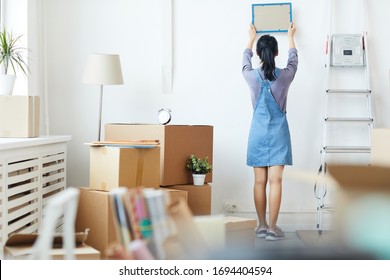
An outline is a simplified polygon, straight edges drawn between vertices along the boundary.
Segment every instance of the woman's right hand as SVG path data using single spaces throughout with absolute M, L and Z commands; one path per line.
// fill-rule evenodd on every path
M 294 37 L 296 30 L 295 24 L 291 22 L 288 29 L 289 46 L 289 48 L 296 48 L 295 44 Z
M 291 22 L 288 29 L 288 36 L 292 38 L 294 37 L 296 30 L 296 28 L 293 22 Z

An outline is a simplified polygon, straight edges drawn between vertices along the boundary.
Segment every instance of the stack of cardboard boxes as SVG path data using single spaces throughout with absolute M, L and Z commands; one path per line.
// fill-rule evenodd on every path
M 151 140 L 158 140 L 160 143 L 159 186 L 167 190 L 177 190 L 187 192 L 187 197 L 188 205 L 193 215 L 211 215 L 211 199 L 212 189 L 210 184 L 212 181 L 212 173 L 207 174 L 204 186 L 194 186 L 192 180 L 192 175 L 186 168 L 186 163 L 188 158 L 191 154 L 203 158 L 207 156 L 212 165 L 213 153 L 213 127 L 208 125 L 151 125 L 129 124 L 107 124 L 105 128 L 105 140 L 109 141 L 140 140 L 138 139 Z M 155 171 L 159 167 L 153 167 Z
M 202 217 L 212 223 L 215 219 L 211 216 L 212 180 L 212 173 L 207 173 L 204 186 L 197 186 L 193 185 L 192 173 L 185 167 L 190 154 L 201 158 L 208 157 L 210 164 L 213 164 L 213 127 L 208 125 L 168 125 L 136 124 L 117 124 L 113 123 L 105 125 L 105 139 L 103 145 L 90 145 L 90 187 L 81 189 L 76 227 L 79 232 L 89 228 L 88 244 L 99 250 L 103 259 L 107 257 L 107 250 L 110 244 L 116 241 L 116 236 L 112 211 L 110 205 L 109 191 L 120 186 L 131 188 L 139 186 L 152 188 L 166 191 L 172 200 L 184 200 L 193 216 Z M 225 217 L 224 222 L 225 233 L 218 235 L 217 239 L 228 245 L 253 248 L 254 244 L 253 228 L 256 224 L 256 220 L 236 217 Z M 159 143 L 156 145 L 139 145 L 135 147 L 124 144 L 129 142 Z M 215 235 L 211 237 L 208 231 L 204 239 L 215 240 Z
M 118 143 L 112 145 L 96 144 L 92 143 L 90 146 L 90 183 L 88 187 L 80 188 L 80 194 L 78 210 L 76 221 L 76 231 L 83 231 L 89 228 L 89 235 L 87 244 L 95 248 L 101 252 L 101 258 L 106 259 L 109 246 L 116 241 L 116 234 L 114 224 L 114 218 L 111 207 L 109 192 L 114 189 L 120 187 L 125 187 L 130 188 L 138 186 L 146 186 L 152 188 L 159 188 L 159 169 L 160 149 L 158 143 L 143 145 L 138 145 Z
M 81 188 L 78 213 L 76 221 L 76 231 L 82 231 L 89 227 L 88 244 L 100 251 L 103 259 L 107 258 L 107 250 L 110 244 L 115 242 L 116 237 L 110 203 L 109 191 L 120 186 L 131 188 L 140 186 L 144 187 L 164 190 L 169 194 L 171 201 L 182 199 L 187 202 L 193 215 L 205 215 L 211 213 L 211 186 L 207 184 L 199 187 L 191 185 L 193 179 L 186 168 L 186 161 L 190 154 L 195 154 L 203 157 L 208 156 L 212 163 L 213 126 L 193 126 L 183 125 L 177 126 L 118 124 L 107 124 L 105 130 L 105 145 L 90 145 L 90 185 L 86 188 Z M 212 174 L 208 174 L 205 182 L 211 182 Z M 126 142 L 139 142 L 136 146 L 127 145 Z

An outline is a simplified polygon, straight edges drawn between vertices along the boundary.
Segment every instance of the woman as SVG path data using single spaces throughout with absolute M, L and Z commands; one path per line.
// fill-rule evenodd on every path
M 256 52 L 262 62 L 259 68 L 253 69 L 251 61 L 253 44 L 256 37 L 256 31 L 253 25 L 250 26 L 249 33 L 250 40 L 243 54 L 243 75 L 250 89 L 254 113 L 249 134 L 247 156 L 247 165 L 254 167 L 254 201 L 259 223 L 255 231 L 256 235 L 267 240 L 279 240 L 285 238 L 285 234 L 277 225 L 282 193 L 282 177 L 285 165 L 292 165 L 292 157 L 290 133 L 286 116 L 286 103 L 288 90 L 297 70 L 298 60 L 297 50 L 295 46 L 294 37 L 296 29 L 292 22 L 288 29 L 289 55 L 286 68 L 280 69 L 275 66 L 275 58 L 278 54 L 278 43 L 274 37 L 267 35 L 261 36 L 257 42 Z M 267 197 L 266 191 L 267 181 L 270 187 L 268 199 L 269 209 L 269 224 L 266 219 Z

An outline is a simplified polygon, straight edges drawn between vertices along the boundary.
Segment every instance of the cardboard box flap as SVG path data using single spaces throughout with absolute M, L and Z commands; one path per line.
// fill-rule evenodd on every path
M 5 244 L 5 246 L 23 246 L 28 245 L 30 246 L 34 244 L 39 234 L 33 233 L 29 234 L 15 234 L 9 237 Z M 88 235 L 88 229 L 83 232 L 79 232 L 75 233 L 75 240 L 76 246 L 78 246 L 85 243 L 86 240 Z M 54 236 L 53 243 L 53 247 L 57 247 L 63 244 L 63 238 L 62 234 L 58 233 L 57 232 Z
M 141 147 L 149 148 L 153 148 L 156 146 L 160 145 L 160 141 L 158 140 L 152 139 L 146 140 L 148 139 L 144 139 L 140 140 L 126 140 L 106 141 L 97 141 L 93 142 L 87 143 L 84 144 L 89 146 L 96 147 L 100 147 L 104 146 L 111 147 L 134 148 L 143 148 Z
M 193 125 L 185 124 L 187 125 L 174 124 L 170 124 L 164 125 L 149 123 L 107 123 L 106 126 L 114 125 L 123 126 L 135 125 L 144 126 L 156 126 L 173 127 L 184 127 L 188 126 L 193 127 L 191 126 L 202 127 L 207 127 L 212 125 L 202 125 L 195 124 L 197 125 Z
M 380 166 L 347 165 L 328 165 L 328 169 L 327 171 L 340 186 L 343 189 L 350 191 L 359 191 L 382 192 L 390 192 L 390 167 Z
M 34 244 L 37 238 L 38 234 L 15 234 L 11 236 L 10 236 L 7 241 L 6 240 L 5 246 L 13 246 L 26 245 L 30 245 Z

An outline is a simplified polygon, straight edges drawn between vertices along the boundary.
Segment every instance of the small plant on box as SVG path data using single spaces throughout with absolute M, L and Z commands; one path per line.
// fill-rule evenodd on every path
M 212 166 L 208 161 L 208 159 L 207 155 L 204 159 L 199 158 L 194 155 L 190 155 L 190 157 L 188 158 L 186 166 L 188 170 L 192 172 L 194 183 L 194 185 L 204 185 L 204 182 L 206 174 L 211 172 L 212 170 Z
M 190 156 L 187 161 L 187 169 L 191 171 L 194 174 L 206 174 L 211 172 L 212 170 L 212 165 L 208 162 L 208 158 L 207 156 L 203 159 L 199 158 L 194 155 L 190 155 Z

